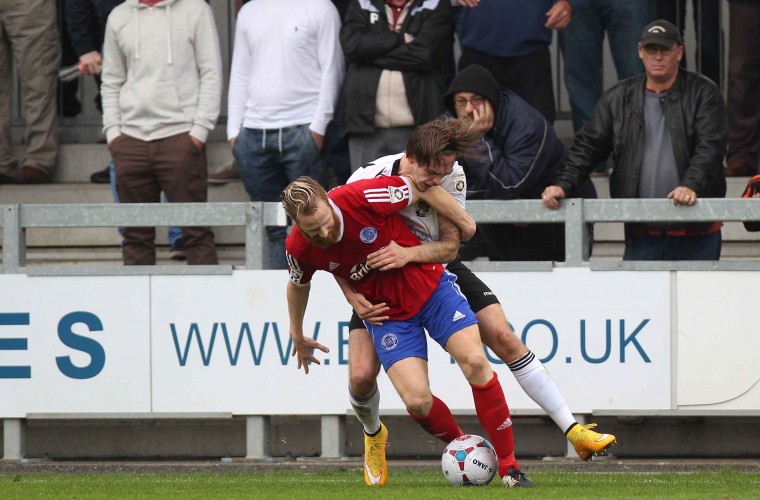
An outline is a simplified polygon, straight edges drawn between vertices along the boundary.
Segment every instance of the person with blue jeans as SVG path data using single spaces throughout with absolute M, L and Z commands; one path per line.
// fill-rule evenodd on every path
M 339 43 L 340 17 L 335 5 L 328 0 L 260 0 L 243 5 L 237 17 L 228 96 L 227 137 L 239 167 L 242 181 L 252 201 L 277 202 L 283 189 L 293 180 L 307 175 L 326 185 L 326 164 L 322 155 L 327 127 L 333 116 L 343 74 L 343 55 Z M 266 269 L 287 269 L 285 254 L 286 227 L 266 226 L 268 240 Z
M 606 33 L 619 81 L 643 72 L 643 67 L 637 53 L 636 46 L 642 30 L 649 20 L 649 0 L 587 0 L 574 5 L 573 21 L 563 30 L 559 31 L 559 42 L 564 61 L 564 75 L 572 112 L 573 127 L 576 134 L 590 121 L 595 106 L 603 92 L 603 44 Z

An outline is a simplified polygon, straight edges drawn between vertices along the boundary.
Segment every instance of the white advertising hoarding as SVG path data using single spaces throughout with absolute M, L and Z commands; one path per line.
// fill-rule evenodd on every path
M 760 364 L 758 360 L 760 349 L 760 328 L 757 315 L 760 296 L 760 281 L 756 272 L 712 272 L 679 272 L 677 276 L 678 328 L 677 336 L 678 346 L 678 408 L 696 410 L 760 410 Z
M 330 348 L 329 354 L 317 353 L 321 366 L 312 365 L 308 375 L 296 369 L 289 338 L 285 271 L 236 271 L 228 276 L 54 277 L 0 276 L 0 417 L 22 417 L 29 413 L 170 412 L 230 412 L 236 414 L 331 414 L 348 412 L 347 380 L 349 308 L 331 275 L 317 272 L 305 318 L 305 331 Z M 502 302 L 514 330 L 544 362 L 574 412 L 585 413 L 602 409 L 671 409 L 670 284 L 668 272 L 592 272 L 584 267 L 532 273 L 480 273 Z M 473 411 L 472 392 L 457 366 L 439 346 L 428 341 L 430 378 L 434 393 L 456 411 Z M 502 383 L 511 409 L 536 411 L 539 407 L 525 395 L 505 365 L 488 352 Z M 384 374 L 379 375 L 384 411 L 404 411 L 403 405 Z
M 286 295 L 287 274 L 283 271 L 237 271 L 231 276 L 154 276 L 151 297 L 153 410 L 161 412 L 192 411 L 230 411 L 237 414 L 306 414 L 345 413 L 349 408 L 347 396 L 347 326 L 350 310 L 330 275 L 318 272 L 313 283 L 305 320 L 305 331 L 330 348 L 330 354 L 316 353 L 323 365 L 311 367 L 309 376 L 297 370 L 290 352 Z M 516 331 L 545 363 L 573 411 L 586 413 L 596 409 L 667 409 L 671 408 L 670 287 L 668 272 L 595 273 L 580 268 L 541 273 L 481 273 L 482 278 L 494 289 Z M 471 390 L 455 364 L 436 344 L 429 342 L 429 367 L 432 390 L 454 410 L 473 410 Z M 492 355 L 511 408 L 531 410 L 539 408 L 522 391 L 506 368 Z M 405 408 L 385 376 L 381 375 L 382 409 L 401 411 Z
M 23 275 L 1 275 L 0 281 L 0 417 L 24 417 L 29 413 L 118 412 L 150 412 L 150 370 L 149 277 L 30 277 Z

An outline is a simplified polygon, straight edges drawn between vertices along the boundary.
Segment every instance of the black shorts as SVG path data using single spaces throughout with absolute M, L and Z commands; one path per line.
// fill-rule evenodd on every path
M 473 312 L 477 313 L 481 310 L 490 305 L 499 303 L 498 299 L 488 286 L 479 279 L 468 267 L 464 265 L 458 256 L 456 259 L 447 265 L 446 269 L 457 277 L 456 282 L 471 308 Z M 349 332 L 355 329 L 365 329 L 363 322 L 358 316 L 355 311 L 352 311 L 352 316 L 349 325 Z
M 446 269 L 457 276 L 456 282 L 469 304 L 471 309 L 476 313 L 488 306 L 494 304 L 499 304 L 499 300 L 491 289 L 484 283 L 458 258 L 448 264 Z

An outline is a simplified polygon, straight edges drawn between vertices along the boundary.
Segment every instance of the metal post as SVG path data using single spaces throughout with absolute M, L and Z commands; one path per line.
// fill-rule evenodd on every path
M 321 417 L 321 458 L 339 458 L 345 455 L 345 415 L 326 415 Z
M 18 274 L 26 264 L 25 235 L 25 229 L 21 226 L 19 205 L 2 205 L 3 232 L 3 273 L 8 274 Z
M 246 416 L 246 459 L 260 459 L 271 457 L 270 436 L 271 429 L 269 416 L 255 416 Z
M 25 458 L 26 454 L 26 419 L 4 419 L 3 423 L 4 445 L 3 460 L 19 460 Z

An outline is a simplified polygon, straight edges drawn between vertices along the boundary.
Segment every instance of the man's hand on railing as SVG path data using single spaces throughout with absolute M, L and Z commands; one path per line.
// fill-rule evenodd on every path
M 551 209 L 557 209 L 559 206 L 559 200 L 563 199 L 566 195 L 563 188 L 553 185 L 546 187 L 542 195 L 542 202 L 545 207 Z
M 697 196 L 695 192 L 689 188 L 683 186 L 679 186 L 669 193 L 667 197 L 668 199 L 672 199 L 675 206 L 684 205 L 691 206 L 695 204 L 697 200 Z

